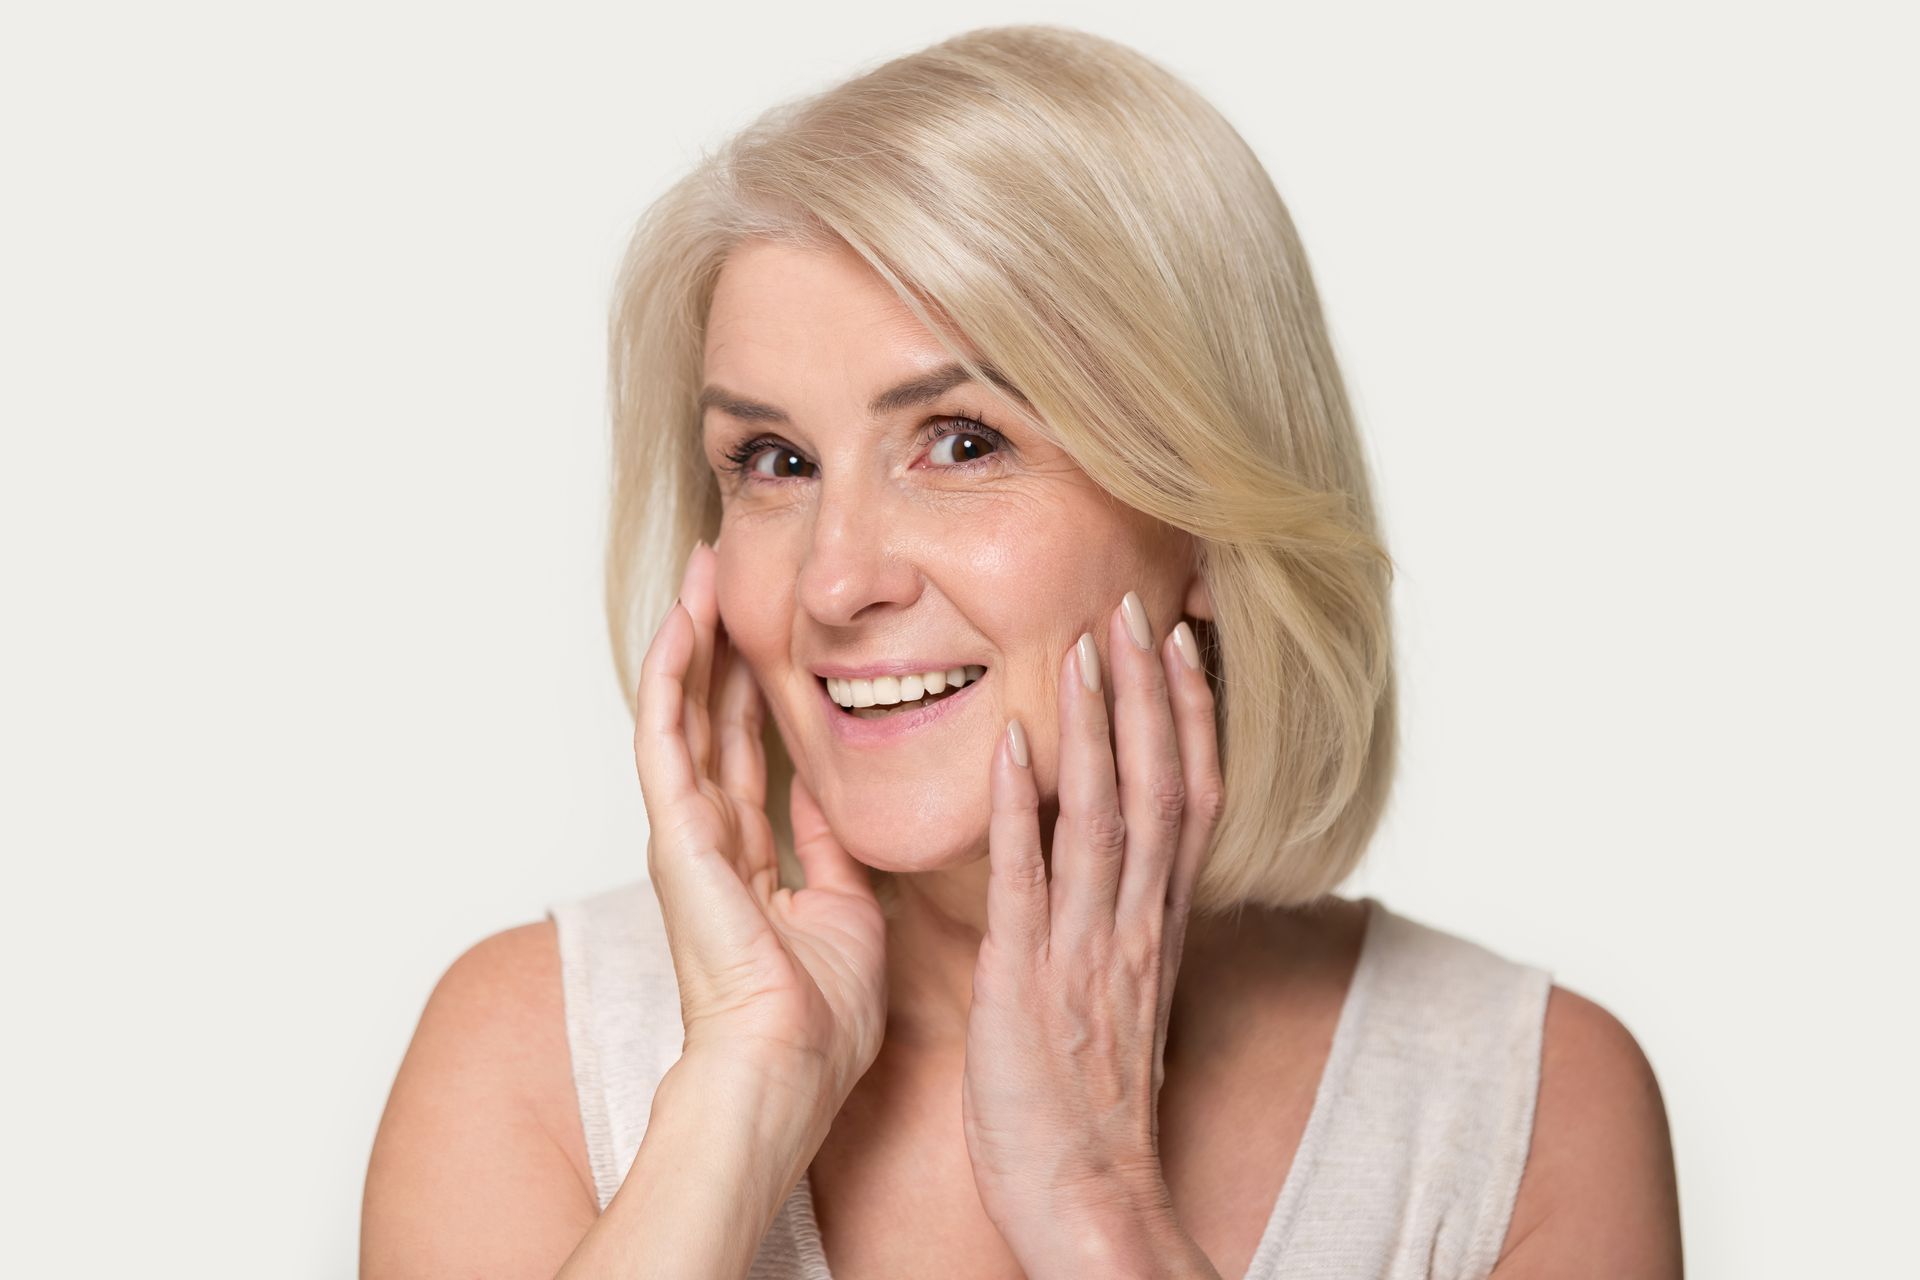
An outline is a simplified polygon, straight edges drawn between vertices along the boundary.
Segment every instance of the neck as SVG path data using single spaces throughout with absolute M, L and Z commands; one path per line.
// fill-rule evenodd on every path
M 897 904 L 889 917 L 887 943 L 888 993 L 887 1050 L 944 1056 L 963 1054 L 978 949 L 985 932 L 989 861 L 985 855 L 960 866 L 915 873 L 893 873 Z M 1248 908 L 1243 914 L 1190 918 L 1170 1016 L 1169 1053 L 1176 1029 L 1206 1027 L 1209 1012 L 1224 1006 L 1245 983 L 1268 973 L 1284 980 L 1302 956 L 1319 913 Z
M 985 856 L 960 866 L 916 873 L 893 873 L 897 904 L 889 916 L 887 941 L 888 995 L 887 1043 L 890 1048 L 962 1051 L 972 997 L 972 980 L 981 941 L 986 931 L 986 903 L 989 862 Z

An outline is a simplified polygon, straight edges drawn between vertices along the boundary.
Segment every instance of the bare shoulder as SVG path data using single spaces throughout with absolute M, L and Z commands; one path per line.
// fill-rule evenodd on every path
M 1550 991 L 1544 1019 L 1540 1083 L 1531 1145 L 1502 1253 L 1491 1274 L 1498 1280 L 1538 1276 L 1681 1277 L 1682 1257 L 1677 1191 L 1668 1121 L 1659 1083 L 1641 1047 L 1620 1020 L 1596 1002 L 1556 984 Z
M 394 1084 L 374 1142 L 365 1188 L 361 1240 L 362 1279 L 454 1271 L 502 1276 L 553 1275 L 598 1214 L 573 1090 L 555 925 L 549 920 L 511 928 L 484 938 L 454 960 L 431 992 Z

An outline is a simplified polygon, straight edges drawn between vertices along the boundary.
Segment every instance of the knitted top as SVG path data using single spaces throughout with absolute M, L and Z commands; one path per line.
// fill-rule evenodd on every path
M 1299 1146 L 1247 1271 L 1248 1280 L 1479 1279 L 1488 1275 L 1505 1237 L 1531 1138 L 1550 973 L 1400 915 L 1367 896 L 1368 917 L 1360 954 Z M 681 1053 L 682 1033 L 678 991 L 659 907 L 645 878 L 549 908 L 557 929 L 573 1075 L 598 1202 L 604 1211 L 638 1153 L 656 1086 Z M 775 1217 L 749 1273 L 751 1280 L 831 1280 L 815 1219 L 809 1176 L 802 1174 Z

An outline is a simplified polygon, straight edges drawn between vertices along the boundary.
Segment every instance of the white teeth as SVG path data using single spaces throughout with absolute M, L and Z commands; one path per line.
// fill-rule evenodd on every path
M 971 665 L 902 676 L 885 676 L 870 678 L 844 678 L 828 677 L 825 681 L 831 698 L 843 708 L 862 708 L 891 705 L 918 700 L 928 695 L 944 693 L 950 688 L 957 689 L 982 677 L 986 669 L 983 665 Z

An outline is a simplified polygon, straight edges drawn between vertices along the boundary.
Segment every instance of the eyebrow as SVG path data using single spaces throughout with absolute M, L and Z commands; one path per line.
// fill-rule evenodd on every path
M 897 384 L 874 397 L 867 408 L 871 416 L 880 417 L 932 401 L 955 387 L 974 380 L 960 363 L 950 362 Z M 702 414 L 708 408 L 716 408 L 736 419 L 791 425 L 791 418 L 783 409 L 739 395 L 715 384 L 708 384 L 699 393 L 698 406 Z M 1027 399 L 998 369 L 982 362 L 979 366 L 988 380 L 1030 411 L 1031 406 Z

